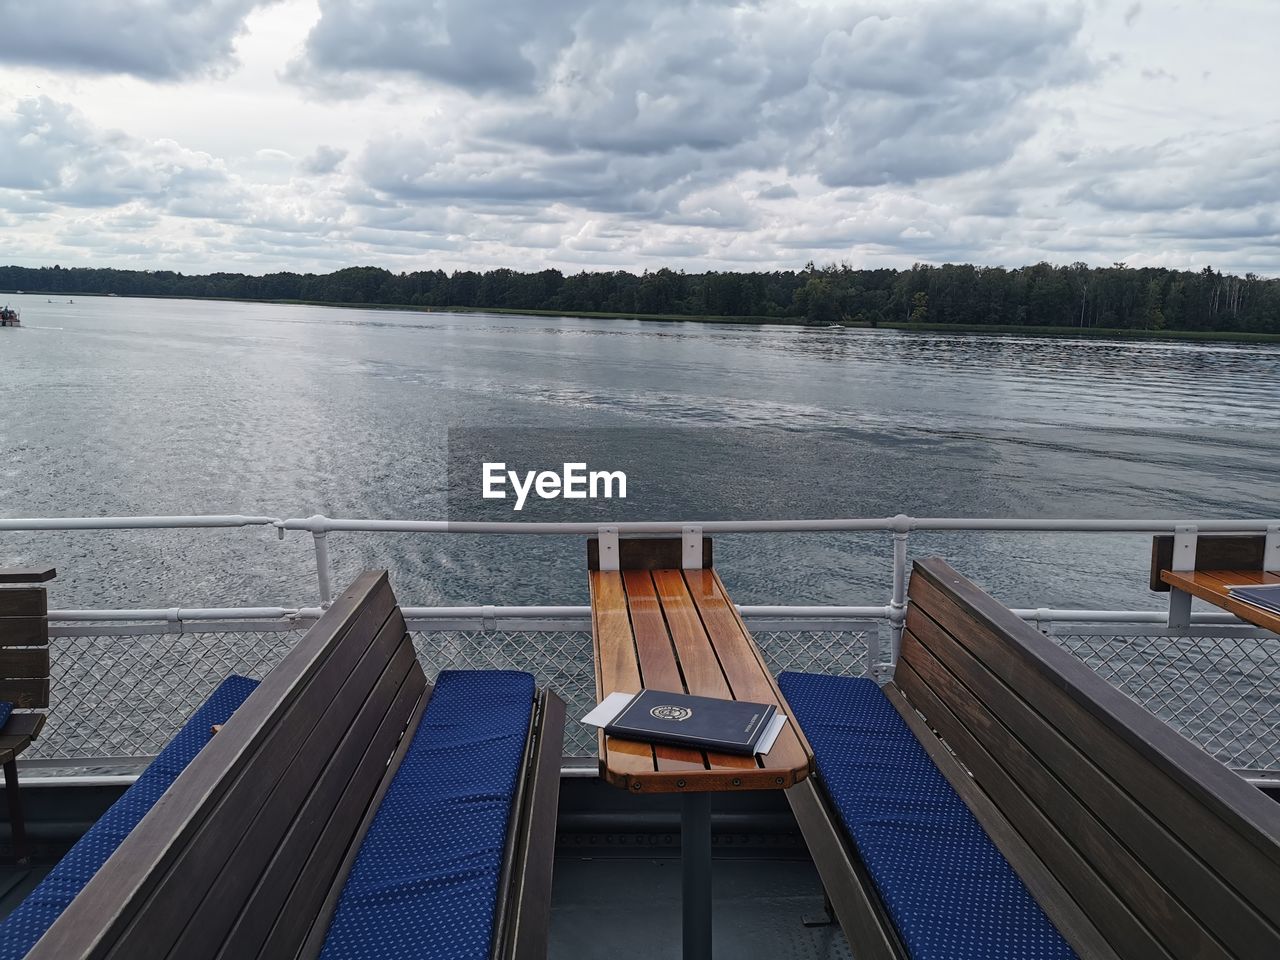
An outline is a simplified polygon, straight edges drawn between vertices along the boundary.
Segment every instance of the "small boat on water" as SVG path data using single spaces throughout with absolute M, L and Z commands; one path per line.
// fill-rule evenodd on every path
M 17 327 L 21 325 L 20 320 L 20 312 L 16 309 L 7 305 L 0 309 L 0 327 Z

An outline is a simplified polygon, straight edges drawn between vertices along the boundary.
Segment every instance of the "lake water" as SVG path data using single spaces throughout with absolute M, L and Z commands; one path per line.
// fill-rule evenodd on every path
M 400 312 L 204 302 L 15 296 L 25 327 L 0 331 L 0 514 L 11 517 L 206 513 L 444 519 L 449 505 L 445 450 L 449 428 L 608 430 L 618 439 L 679 427 L 702 429 L 715 456 L 670 465 L 669 476 L 696 480 L 665 495 L 663 515 L 671 519 L 823 513 L 833 516 L 1253 517 L 1278 515 L 1280 348 L 1268 345 L 1109 341 Z M 216 532 L 0 534 L 0 563 L 55 562 L 60 572 L 50 591 L 54 607 L 312 605 L 316 597 L 309 535 L 240 530 Z M 574 539 L 334 535 L 331 543 L 340 582 L 366 564 L 388 566 L 405 604 L 586 603 L 582 542 Z M 913 556 L 941 553 L 1012 605 L 1149 608 L 1162 602 L 1146 589 L 1148 536 L 918 535 L 911 538 Z M 884 603 L 889 589 L 889 534 L 720 538 L 716 562 L 736 599 L 749 603 Z M 719 478 L 734 497 L 710 498 Z

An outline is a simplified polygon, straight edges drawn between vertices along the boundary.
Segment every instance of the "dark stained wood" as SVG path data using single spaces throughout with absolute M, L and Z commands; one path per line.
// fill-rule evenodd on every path
M 9 617 L 0 619 L 0 648 L 15 646 L 47 646 L 49 642 L 48 633 L 48 620 L 43 617 Z
M 903 652 L 907 667 L 900 685 L 906 696 L 919 706 L 939 732 L 1031 845 L 1125 956 L 1176 956 L 1179 940 L 1195 946 L 1198 955 L 1226 959 L 1226 955 L 1121 845 L 1090 814 L 1066 787 L 1043 769 L 1011 733 L 987 713 L 980 696 L 966 689 L 912 633 L 904 637 Z M 1151 923 L 1152 916 L 1160 916 L 1161 924 Z M 924 693 L 925 687 L 935 696 L 932 700 Z
M 1039 809 L 1052 811 L 1057 828 L 1098 870 L 1143 917 L 1162 917 L 1155 930 L 1181 949 L 1205 941 L 1198 955 L 1213 956 L 1210 929 L 1225 930 L 1221 940 L 1241 950 L 1267 936 L 1271 927 L 1228 888 L 1224 888 L 1212 870 L 1091 761 L 1016 691 L 1007 687 L 917 607 L 904 654 L 921 677 L 931 677 L 930 686 Z
M 1191 572 L 1162 571 L 1161 578 L 1166 585 L 1184 590 L 1199 598 L 1223 608 L 1241 619 L 1280 634 L 1280 614 L 1256 606 L 1230 597 L 1231 587 L 1238 586 L 1280 584 L 1280 573 L 1271 573 L 1258 570 L 1241 570 L 1215 569 Z
M 34 617 L 38 618 L 47 616 L 47 590 L 42 587 L 2 587 L 0 591 L 0 618 L 15 617 Z
M 12 755 L 2 759 L 13 851 L 15 859 L 20 864 L 26 862 L 28 855 L 26 845 L 25 820 L 21 801 L 16 763 Z
M 1093 960 L 1121 960 L 1119 956 L 1058 879 L 1034 853 L 998 807 L 975 782 L 972 775 L 933 733 L 925 720 L 894 684 L 885 687 L 886 696 L 903 717 L 932 760 L 977 818 L 985 831 L 1022 879 L 1030 892 L 1079 956 Z
M 1250 892 L 1244 895 L 1274 923 L 1280 922 L 1280 902 L 1260 893 L 1276 882 L 1276 870 L 1280 868 L 1280 807 L 1046 638 L 939 560 L 916 564 L 921 581 L 914 596 L 933 594 L 926 603 L 948 623 L 948 628 L 1004 682 L 1019 690 L 1036 690 L 1038 711 L 1064 717 L 1059 730 L 1132 796 L 1141 798 L 1148 811 L 1174 834 L 1181 837 L 1221 875 L 1236 876 Z
M 344 881 L 421 718 L 429 688 L 384 572 L 365 574 L 341 596 L 206 745 L 40 941 L 28 957 L 65 960 L 199 960 L 314 956 L 319 952 Z M 544 694 L 536 732 L 530 735 L 525 761 L 537 765 L 538 785 L 521 789 L 512 816 L 512 830 L 531 822 L 554 839 L 555 796 L 563 732 L 564 704 Z M 539 905 L 549 906 L 551 848 L 543 838 L 513 841 L 510 848 L 521 850 L 519 894 L 523 907 L 502 910 L 511 922 L 505 934 L 511 944 L 545 942 L 546 917 L 537 915 Z M 547 813 L 548 769 L 555 779 Z M 524 807 L 536 796 L 542 801 L 535 814 Z
M 56 577 L 56 569 L 50 565 L 19 567 L 0 567 L 0 584 L 14 584 L 46 582 Z
M 510 859 L 509 884 L 502 887 L 507 891 L 495 930 L 493 956 L 524 960 L 546 960 L 548 945 L 552 882 L 565 706 L 555 694 L 547 692 L 540 699 L 534 724 L 531 746 L 525 762 L 525 783 L 515 808 L 519 816 L 510 832 L 515 841 Z
M 256 955 L 264 960 L 291 954 L 302 943 L 301 956 L 318 956 L 343 887 L 378 808 L 412 741 L 412 735 L 428 700 L 426 679 L 415 659 L 376 736 L 365 749 L 351 782 L 359 788 L 344 791 L 315 843 L 309 848 L 301 843 L 291 848 L 291 855 L 303 857 L 301 873 L 278 914 L 273 917 L 268 910 L 255 910 L 255 916 L 272 924 Z M 402 727 L 401 718 L 407 707 L 413 718 L 409 728 Z M 235 960 L 244 954 L 228 949 L 221 956 L 228 960 Z M 370 781 L 374 781 L 374 794 L 366 792 Z M 397 740 L 397 727 L 403 731 Z
M 298 953 L 298 960 L 312 960 L 321 952 L 331 919 L 364 840 L 383 800 L 412 743 L 412 734 L 417 728 L 434 689 L 422 676 L 421 693 L 408 726 L 400 738 L 387 765 L 387 772 L 369 804 L 362 810 L 349 797 L 338 807 L 310 856 L 324 858 L 323 863 L 336 855 L 341 854 L 335 879 L 325 895 L 323 903 L 314 917 L 277 917 L 271 931 L 272 938 L 258 955 L 264 960 L 271 960 L 270 948 L 285 941 L 287 932 L 307 929 L 306 939 Z M 376 764 L 381 751 L 373 744 L 361 764 Z M 409 692 L 419 686 L 419 671 L 411 671 L 406 687 Z M 297 890 L 297 897 L 303 901 L 313 898 L 317 892 L 312 889 Z M 356 824 L 353 839 L 343 847 L 343 838 L 349 835 L 351 822 Z M 238 954 L 225 950 L 221 960 L 238 960 Z M 314 876 L 314 872 L 306 872 L 306 877 Z
M 988 785 L 965 749 L 956 745 L 962 727 L 1044 811 L 1173 956 L 1255 955 L 1258 950 L 1280 951 L 1280 904 L 1262 891 L 1280 888 L 1280 808 L 940 561 L 924 561 L 913 572 L 904 659 L 955 718 L 948 741 L 986 789 Z M 904 691 L 937 729 L 933 716 L 904 685 Z M 1089 914 L 1110 937 L 1107 915 Z M 1139 865 L 1151 880 L 1132 871 Z M 1063 796 L 1064 785 L 1078 801 Z
M 851 954 L 859 960 L 907 960 L 908 955 L 865 867 L 814 779 L 810 778 L 788 789 L 786 793 L 789 805 L 805 839 L 829 902 L 849 944 Z
M 344 592 L 229 719 L 220 734 L 212 738 L 44 935 L 27 960 L 64 960 L 105 957 L 131 928 L 151 897 L 212 813 L 277 733 L 281 720 L 301 698 L 349 631 L 384 624 L 395 604 L 385 573 L 366 573 Z
M 24 679 L 49 678 L 50 660 L 47 647 L 39 647 L 20 649 L 8 649 L 0 646 L 0 676 L 9 679 Z
M 1195 570 L 1229 570 L 1246 569 L 1261 570 L 1265 554 L 1265 537 L 1258 535 L 1215 535 L 1205 534 L 1197 536 Z M 1174 537 L 1170 535 L 1158 535 L 1153 538 L 1151 559 L 1150 588 L 1158 592 L 1168 592 L 1171 585 L 1160 576 L 1162 572 L 1171 569 Z
M 18 679 L 6 680 L 0 679 L 0 700 L 11 701 L 16 708 L 23 709 L 46 708 L 49 703 L 49 681 L 45 679 Z
M 619 541 L 619 565 L 622 570 L 637 569 L 643 570 L 678 569 L 682 566 L 682 539 L 675 538 L 622 537 Z M 599 547 L 597 538 L 589 538 L 587 546 L 588 571 L 599 570 Z M 712 565 L 712 538 L 703 537 L 703 566 L 709 569 Z
M 217 873 L 217 888 L 241 891 L 240 896 L 205 896 L 185 925 L 172 950 L 176 956 L 193 960 L 213 956 L 243 907 L 276 915 L 278 906 L 269 902 L 302 872 L 299 866 L 316 843 L 316 833 L 346 792 L 357 793 L 367 805 L 384 771 L 372 771 L 362 783 L 353 780 L 353 773 L 385 719 L 416 657 L 405 633 L 403 620 L 397 609 L 344 682 L 264 802 L 256 806 L 241 839 Z M 397 735 L 404 729 L 419 691 L 413 691 L 402 703 L 392 722 Z M 212 837 L 230 846 L 230 831 L 212 821 L 205 827 Z M 201 877 L 184 895 L 198 896 Z M 268 862 L 281 876 L 266 877 Z M 180 865 L 166 885 L 178 883 Z M 189 856 L 198 857 L 201 851 L 195 843 Z M 328 886 L 333 873 L 318 878 Z M 202 862 L 206 870 L 213 871 L 206 855 Z M 393 747 L 388 743 L 384 756 L 389 757 Z M 266 885 L 255 883 L 262 876 Z

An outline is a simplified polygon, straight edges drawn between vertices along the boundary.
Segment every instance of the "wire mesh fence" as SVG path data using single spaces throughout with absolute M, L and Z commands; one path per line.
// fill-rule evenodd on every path
M 1176 636 L 1136 632 L 1131 635 L 1099 635 L 1083 632 L 1062 633 L 1054 638 L 1103 677 L 1228 766 L 1241 770 L 1280 771 L 1280 689 L 1275 678 L 1280 677 L 1280 638 L 1264 636 Z
M 147 757 L 156 754 L 227 673 L 261 677 L 282 658 L 300 634 L 296 624 L 281 623 L 268 627 L 204 630 L 162 623 L 124 633 L 119 625 L 84 625 L 52 630 L 52 704 L 44 732 L 24 757 L 49 761 Z M 1073 627 L 1069 633 L 1062 627 L 1054 639 L 1119 688 L 1233 768 L 1280 772 L 1280 694 L 1273 679 L 1280 674 L 1280 638 L 1256 636 L 1172 636 L 1135 630 L 1117 636 L 1115 627 Z M 418 629 L 411 636 L 430 677 L 442 669 L 523 669 L 563 697 L 569 710 L 564 755 L 571 757 L 595 757 L 595 731 L 576 722 L 596 702 L 591 635 L 584 629 Z M 842 624 L 840 629 L 779 629 L 774 622 L 752 631 L 770 669 L 862 675 L 874 650 L 888 648 L 880 623 Z

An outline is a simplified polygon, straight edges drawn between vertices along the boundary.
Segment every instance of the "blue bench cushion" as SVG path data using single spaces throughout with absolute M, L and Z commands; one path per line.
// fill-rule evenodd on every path
M 232 674 L 220 684 L 130 787 L 80 839 L 44 879 L 0 925 L 0 960 L 15 960 L 24 957 L 173 782 L 212 737 L 211 725 L 225 723 L 257 686 L 260 681 Z
M 820 778 L 911 956 L 917 960 L 1042 960 L 1076 956 L 875 682 L 869 679 L 784 672 L 778 684 L 814 750 Z
M 12 712 L 14 704 L 8 701 L 0 701 L 0 731 L 5 726 Z
M 509 671 L 445 671 L 439 675 L 419 726 L 369 828 L 341 894 L 321 954 L 322 960 L 352 960 L 414 958 L 488 960 L 512 800 L 520 774 L 534 699 L 534 681 L 528 673 Z

